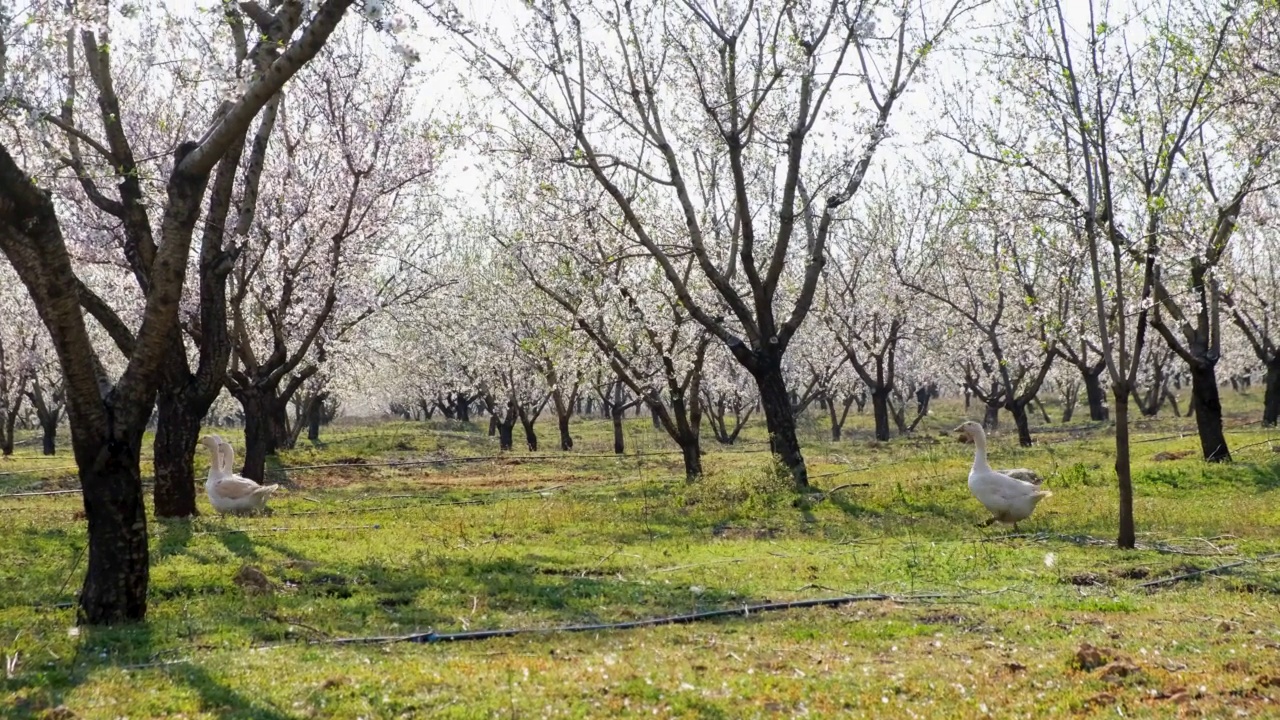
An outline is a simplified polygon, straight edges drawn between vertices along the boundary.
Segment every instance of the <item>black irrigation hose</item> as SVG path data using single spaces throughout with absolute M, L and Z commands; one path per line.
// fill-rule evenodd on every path
M 669 625 L 685 624 L 726 617 L 747 617 L 753 613 L 820 607 L 830 607 L 857 602 L 893 600 L 917 600 L 940 599 L 955 596 L 944 594 L 921 594 L 902 596 L 879 594 L 866 594 L 757 604 L 738 607 L 612 623 L 561 626 L 546 628 L 505 628 L 447 633 L 428 632 L 399 636 L 350 637 L 310 641 L 314 644 L 336 644 L 340 645 L 403 642 L 428 643 L 474 641 L 528 634 L 574 633 L 624 630 Z

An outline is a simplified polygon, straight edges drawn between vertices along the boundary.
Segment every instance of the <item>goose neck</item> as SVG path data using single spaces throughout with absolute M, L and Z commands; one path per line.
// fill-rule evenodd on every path
M 987 458 L 987 446 L 985 434 L 981 429 L 975 433 L 973 438 L 975 449 L 974 469 L 979 470 L 990 470 Z

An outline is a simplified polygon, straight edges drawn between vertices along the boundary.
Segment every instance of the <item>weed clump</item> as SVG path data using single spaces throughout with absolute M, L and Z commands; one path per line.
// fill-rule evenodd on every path
M 765 515 L 781 507 L 789 505 L 794 497 L 795 487 L 791 474 L 779 457 L 774 456 L 770 462 L 746 472 L 706 474 L 699 481 L 686 485 L 680 498 L 682 505 L 710 514 L 741 514 L 753 516 Z

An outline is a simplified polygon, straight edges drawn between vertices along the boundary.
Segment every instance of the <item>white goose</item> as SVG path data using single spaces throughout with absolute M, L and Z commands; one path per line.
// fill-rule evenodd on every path
M 215 434 L 201 438 L 201 443 L 211 451 L 211 464 L 205 488 L 210 501 L 216 511 L 220 513 L 239 514 L 263 510 L 270 495 L 278 489 L 278 485 L 263 486 L 253 480 L 231 473 L 234 462 L 234 450 L 231 445 Z
M 1012 524 L 1016 531 L 1018 522 L 1029 517 L 1039 501 L 1051 496 L 1051 492 L 1041 489 L 1037 485 L 991 469 L 986 458 L 986 436 L 980 424 L 968 420 L 954 430 L 972 440 L 975 446 L 975 459 L 968 477 L 968 486 L 974 496 L 991 512 L 993 517 L 986 522 L 984 526 L 997 522 Z

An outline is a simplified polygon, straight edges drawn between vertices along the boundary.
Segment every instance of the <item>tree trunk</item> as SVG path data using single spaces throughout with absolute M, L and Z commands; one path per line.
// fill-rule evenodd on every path
M 559 434 L 560 449 L 563 451 L 571 451 L 573 448 L 573 440 L 570 433 L 570 416 L 566 414 L 562 416 L 557 416 L 557 422 Z
M 613 452 L 618 455 L 623 455 L 625 451 L 625 445 L 623 429 L 623 424 L 624 408 L 620 405 L 615 404 L 610 412 L 613 432 Z
M 191 405 L 183 401 L 180 394 L 162 393 L 157 397 L 157 427 L 153 445 L 155 483 L 153 493 L 156 516 L 164 518 L 186 518 L 198 515 L 193 456 L 199 439 L 202 416 L 195 414 Z
M 999 425 L 999 414 L 1000 406 L 997 404 L 987 404 L 986 406 L 983 424 L 984 428 L 988 431 L 992 431 L 997 429 Z
M 513 438 L 514 420 L 510 422 L 499 421 L 497 425 L 501 451 L 509 451 L 513 450 Z
M 532 452 L 538 451 L 538 438 L 534 428 L 535 422 L 521 420 L 525 436 L 528 449 Z
M 795 419 L 789 395 L 780 366 L 775 363 L 753 375 L 757 384 L 769 434 L 771 450 L 790 471 L 798 491 L 809 488 L 807 470 L 796 433 Z
M 324 417 L 324 403 L 326 399 L 327 393 L 320 393 L 308 399 L 306 416 L 308 440 L 314 443 L 319 441 L 320 428 Z
M 696 436 L 689 438 L 684 438 L 679 442 L 683 459 L 686 478 L 686 482 L 693 482 L 700 478 L 702 473 L 700 443 L 698 438 Z
M 52 456 L 56 454 L 56 438 L 58 426 L 56 419 L 55 421 L 41 423 L 42 431 L 43 435 L 42 440 L 42 454 L 46 456 Z
M 496 414 L 490 413 L 490 418 L 488 434 L 489 437 L 493 437 L 497 434 L 499 422 Z
M 832 441 L 840 441 L 842 437 L 842 424 L 839 420 L 836 409 L 836 403 L 835 398 L 829 395 L 824 399 L 829 413 L 831 424 L 831 437 Z
M 1119 494 L 1119 526 L 1117 544 L 1119 548 L 1134 549 L 1136 542 L 1136 537 L 1133 513 L 1133 493 L 1131 477 L 1129 426 L 1128 414 L 1129 402 L 1128 392 L 1116 387 L 1114 391 L 1115 407 L 1116 457 L 1115 464 Z
M 1096 371 L 1082 372 L 1082 377 L 1084 384 L 1090 412 L 1090 420 L 1095 421 L 1108 421 L 1108 409 L 1105 403 L 1105 395 L 1100 380 L 1101 368 Z
M 112 625 L 140 621 L 145 617 L 149 572 L 148 539 L 145 508 L 139 468 L 139 451 L 142 433 L 140 428 L 129 441 L 105 438 L 96 463 L 81 469 L 81 482 L 88 529 L 88 562 L 85 580 L 80 594 L 77 623 L 83 625 Z
M 1276 355 L 1267 365 L 1267 370 L 1265 376 L 1264 405 L 1262 425 L 1269 427 L 1275 427 L 1280 420 L 1280 355 Z
M 889 394 L 888 389 L 879 389 L 871 393 L 876 440 L 887 442 L 890 438 L 890 417 L 888 404 Z
M 1190 365 L 1191 375 L 1191 405 L 1195 413 L 1195 418 L 1204 460 L 1212 462 L 1231 462 L 1231 456 L 1223 430 L 1222 411 L 1214 364 L 1207 363 Z
M 272 455 L 282 449 L 292 449 L 296 443 L 296 435 L 290 432 L 289 413 L 289 398 L 283 398 L 277 399 L 273 397 L 275 393 L 271 391 L 264 391 L 264 404 L 268 412 L 270 430 L 273 436 Z
M 269 401 L 256 390 L 245 393 L 240 393 L 238 397 L 244 410 L 245 416 L 244 434 L 245 440 L 245 456 L 240 474 L 261 483 L 265 476 L 265 461 L 267 456 L 275 453 L 277 449 L 273 423 L 267 405 Z
M 1008 408 L 1014 419 L 1017 430 L 1020 446 L 1025 447 L 1031 447 L 1033 442 L 1030 430 L 1029 421 L 1026 404 L 1021 402 L 1015 402 Z
M 16 424 L 17 412 L 12 412 L 3 418 L 4 426 L 4 433 L 0 437 L 0 456 L 7 457 L 13 455 L 14 445 L 14 435 Z

